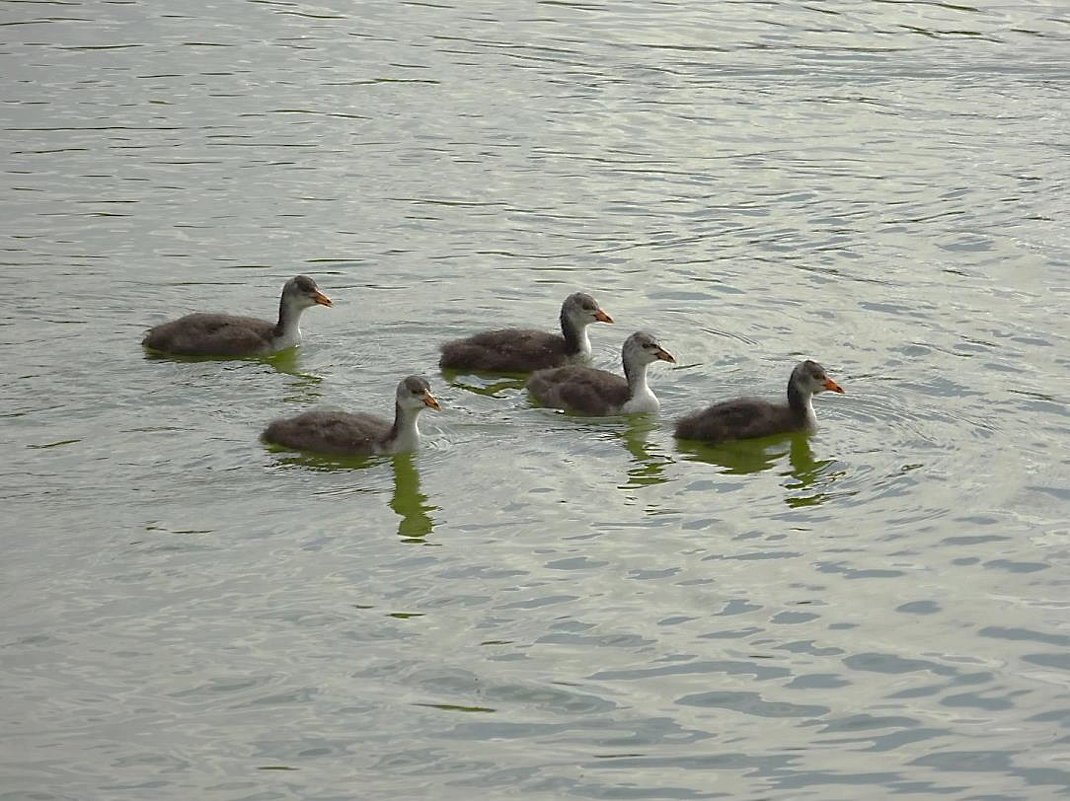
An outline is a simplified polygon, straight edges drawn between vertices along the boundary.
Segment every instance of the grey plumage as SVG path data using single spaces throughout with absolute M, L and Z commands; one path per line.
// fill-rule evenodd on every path
M 600 308 L 594 298 L 585 293 L 574 293 L 566 298 L 561 309 L 560 319 L 562 334 L 557 334 L 531 329 L 505 329 L 481 332 L 466 338 L 445 343 L 441 347 L 440 367 L 454 369 L 473 369 L 502 372 L 525 372 L 563 365 L 569 361 L 585 354 L 589 347 L 585 329 L 592 321 L 612 322 L 612 318 Z
M 419 442 L 419 432 L 415 420 L 424 407 L 439 409 L 439 404 L 432 394 L 428 381 L 421 376 L 409 376 L 398 384 L 395 399 L 395 416 L 392 422 L 373 414 L 322 410 L 314 410 L 292 417 L 274 421 L 262 432 L 262 438 L 269 443 L 297 450 L 336 455 L 365 455 L 379 453 L 392 453 L 415 449 Z
M 180 355 L 211 356 L 241 356 L 262 355 L 296 344 L 299 339 L 298 320 L 302 311 L 313 305 L 332 306 L 330 299 L 320 291 L 314 280 L 307 276 L 299 275 L 289 280 L 284 286 L 279 303 L 279 315 L 276 323 L 257 318 L 215 313 L 195 313 L 155 326 L 148 331 L 142 341 L 144 347 L 157 351 Z
M 738 398 L 718 403 L 679 419 L 675 427 L 676 438 L 716 443 L 813 429 L 815 423 L 811 399 L 813 395 L 828 390 L 843 393 L 843 389 L 829 377 L 821 365 L 810 359 L 796 365 L 789 379 L 787 392 L 788 404 L 780 404 L 753 398 Z
M 662 348 L 654 336 L 644 332 L 635 332 L 622 345 L 622 361 L 625 377 L 602 370 L 584 366 L 569 366 L 539 371 L 533 374 L 526 383 L 527 390 L 544 406 L 588 414 L 603 415 L 657 410 L 658 401 L 649 389 L 645 378 L 647 366 L 657 360 L 675 362 L 674 357 Z
M 236 356 L 262 353 L 270 347 L 276 325 L 262 319 L 214 313 L 193 313 L 178 319 L 161 324 L 150 329 L 141 343 L 146 347 L 154 350 L 182 355 L 203 355 Z

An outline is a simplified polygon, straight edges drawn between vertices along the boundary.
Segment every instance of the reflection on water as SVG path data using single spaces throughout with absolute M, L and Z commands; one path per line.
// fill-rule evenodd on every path
M 266 356 L 215 356 L 174 354 L 143 348 L 145 361 L 165 361 L 179 363 L 224 362 L 240 365 L 247 364 L 264 364 L 270 366 L 280 373 L 294 376 L 309 384 L 321 382 L 321 377 L 301 372 L 298 368 L 300 349 L 295 346 Z
M 0 758 L 4 798 L 402 798 L 471 799 L 701 798 L 971 800 L 1065 797 L 1065 563 L 1066 323 L 1052 297 L 1066 290 L 1067 236 L 1053 220 L 1070 175 L 1065 142 L 1065 14 L 1054 3 L 918 4 L 600 3 L 562 2 L 523 12 L 501 3 L 219 3 L 193 15 L 150 3 L 21 3 L 5 42 L 18 80 L 8 83 L 5 273 L 27 298 L 6 313 L 3 410 L 10 431 L 0 494 L 15 525 L 5 532 L 4 696 L 14 743 Z M 434 347 L 479 317 L 537 320 L 580 285 L 605 298 L 624 331 L 597 330 L 595 361 L 618 369 L 614 345 L 636 321 L 656 321 L 690 362 L 657 378 L 666 410 L 748 385 L 780 395 L 779 365 L 812 347 L 871 388 L 818 406 L 838 421 L 826 433 L 720 446 L 676 445 L 667 417 L 582 418 L 529 409 L 522 376 L 437 372 Z M 264 358 L 211 360 L 140 354 L 139 309 L 188 304 L 180 279 L 207 286 L 282 264 L 329 269 L 355 302 L 314 316 L 316 344 Z M 453 405 L 434 420 L 452 446 L 399 457 L 340 458 L 260 450 L 253 437 L 271 418 L 355 396 L 421 369 L 435 372 Z
M 677 440 L 677 448 L 685 454 L 688 461 L 698 461 L 721 466 L 725 472 L 733 475 L 756 473 L 770 469 L 789 452 L 789 443 L 782 435 L 775 438 L 765 438 L 741 440 L 717 444 L 712 444 L 693 441 Z M 809 448 L 803 435 L 804 446 L 808 452 Z
M 394 479 L 394 489 L 389 506 L 401 519 L 398 525 L 398 534 L 404 542 L 426 544 L 425 539 L 432 531 L 435 522 L 429 513 L 437 511 L 439 507 L 428 504 L 427 496 L 421 491 L 419 473 L 416 467 L 414 454 L 408 453 L 395 455 L 392 460 Z
M 833 483 L 845 475 L 845 471 L 833 469 L 835 459 L 815 459 L 808 434 L 797 433 L 769 438 L 742 440 L 715 445 L 689 441 L 678 441 L 678 447 L 689 461 L 699 461 L 723 467 L 725 473 L 736 475 L 756 473 L 772 469 L 786 460 L 786 469 L 779 473 L 787 478 L 783 486 L 792 493 L 785 497 L 785 503 L 792 508 L 819 505 L 833 496 L 827 491 Z
M 661 484 L 668 480 L 664 474 L 665 466 L 673 461 L 670 457 L 652 448 L 648 441 L 648 435 L 659 425 L 655 415 L 638 414 L 628 416 L 626 428 L 617 435 L 621 440 L 632 458 L 627 474 L 629 480 L 620 488 L 625 489 L 640 486 Z
M 319 472 L 329 472 L 343 470 L 362 469 L 381 462 L 384 457 L 369 455 L 348 456 L 299 451 L 295 452 L 285 447 L 262 441 L 266 449 L 276 454 L 276 464 L 280 466 L 293 467 L 300 467 Z
M 845 475 L 845 471 L 830 468 L 836 461 L 832 459 L 815 459 L 806 434 L 797 434 L 792 436 L 791 445 L 788 456 L 791 469 L 781 474 L 792 478 L 784 484 L 785 488 L 800 494 L 785 497 L 785 503 L 792 508 L 821 504 L 830 498 L 831 494 L 825 491 L 834 482 Z
M 300 385 L 304 386 L 317 384 L 323 379 L 319 376 L 300 372 L 298 368 L 300 348 L 288 348 L 271 355 L 261 358 L 261 361 L 274 367 L 278 372 L 293 376 L 301 380 Z
M 473 393 L 490 397 L 501 397 L 501 393 L 517 390 L 523 390 L 528 376 L 524 374 L 503 374 L 474 372 L 470 371 L 442 370 L 443 378 L 453 386 Z M 462 375 L 466 379 L 477 379 L 484 378 L 485 382 L 476 383 L 471 381 L 461 380 Z
M 243 361 L 249 358 L 257 358 L 259 357 L 216 356 L 176 354 L 158 351 L 143 347 L 143 356 L 146 361 L 162 361 L 180 363 L 191 363 L 225 361 Z
M 389 456 L 370 455 L 364 456 L 344 456 L 303 452 L 296 453 L 265 443 L 267 449 L 276 453 L 276 465 L 281 467 L 298 468 L 320 472 L 347 471 L 362 471 L 390 462 L 393 475 L 393 488 L 388 505 L 400 518 L 397 532 L 402 541 L 409 543 L 426 544 L 426 538 L 433 530 L 436 521 L 430 515 L 441 507 L 429 504 L 426 494 L 422 492 L 414 453 L 406 453 Z M 383 492 L 382 487 L 362 488 L 349 485 L 334 492 L 352 493 Z

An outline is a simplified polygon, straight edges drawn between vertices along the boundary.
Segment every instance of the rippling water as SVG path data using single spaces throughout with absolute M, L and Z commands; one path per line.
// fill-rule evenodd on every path
M 1057 4 L 785 3 L 224 2 L 198 5 L 69 1 L 2 4 L 4 74 L 3 429 L 3 694 L 6 699 L 0 799 L 726 799 L 1048 799 L 1069 795 L 1068 344 L 1067 144 L 1070 12 Z M 436 343 L 483 327 L 554 324 L 562 297 L 579 288 L 593 293 L 617 322 L 591 328 L 597 364 L 616 370 L 620 341 L 636 328 L 654 330 L 679 363 L 650 370 L 662 415 L 598 421 L 531 408 L 518 382 L 437 372 Z M 344 463 L 265 451 L 256 436 L 268 419 L 321 404 L 387 413 L 398 377 L 426 371 L 444 408 L 424 416 L 425 447 L 418 455 Z M 298 271 L 313 274 L 337 306 L 307 312 L 303 348 L 268 360 L 190 361 L 146 356 L 138 345 L 144 327 L 195 309 L 272 314 L 281 282 Z M 740 394 L 781 395 L 791 365 L 803 355 L 822 361 L 848 394 L 817 399 L 818 435 L 709 448 L 674 443 L 670 420 L 710 401 Z

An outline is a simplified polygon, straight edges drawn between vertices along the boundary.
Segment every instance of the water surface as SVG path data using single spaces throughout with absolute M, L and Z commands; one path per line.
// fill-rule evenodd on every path
M 72 2 L 4 4 L 4 316 L 3 596 L 2 679 L 6 703 L 0 799 L 633 799 L 1048 799 L 1068 795 L 1068 388 L 1067 11 L 1052 4 L 789 3 L 211 3 L 193 10 L 175 4 Z M 616 370 L 620 342 L 635 329 L 653 330 L 679 362 L 650 369 L 661 415 L 596 421 L 531 407 L 517 381 L 437 372 L 436 343 L 483 327 L 553 325 L 564 295 L 590 291 L 618 322 L 592 327 L 596 365 Z M 269 419 L 320 405 L 388 413 L 398 378 L 426 372 L 444 409 L 424 416 L 420 454 L 347 463 L 269 452 L 256 437 Z M 178 360 L 148 356 L 138 345 L 144 327 L 195 309 L 271 315 L 283 280 L 310 273 L 337 304 L 306 313 L 302 349 L 267 360 Z M 680 446 L 670 436 L 675 415 L 739 393 L 777 397 L 795 360 L 818 358 L 848 393 L 817 398 L 819 433 L 715 448 Z

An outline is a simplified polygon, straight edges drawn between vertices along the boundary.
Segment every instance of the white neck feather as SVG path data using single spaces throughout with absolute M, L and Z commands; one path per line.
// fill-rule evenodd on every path
M 813 405 L 813 394 L 805 394 L 806 424 L 810 430 L 815 430 L 817 427 L 817 421 L 815 411 Z
M 403 426 L 398 436 L 394 442 L 393 453 L 413 451 L 419 447 L 420 435 L 415 418 L 408 425 Z
M 383 443 L 375 449 L 377 453 L 390 454 L 409 452 L 419 449 L 420 433 L 418 427 L 418 411 L 404 410 L 401 414 L 398 423 L 398 432 L 396 437 Z
M 630 399 L 622 406 L 621 412 L 626 414 L 637 413 L 650 413 L 658 411 L 660 405 L 658 400 L 647 384 L 647 371 L 648 365 L 644 364 L 634 367 L 629 376 L 631 395 Z
M 577 358 L 585 360 L 590 359 L 592 352 L 592 348 L 588 333 L 588 326 L 581 326 L 578 331 L 579 347 L 579 351 Z
M 290 305 L 283 316 L 282 321 L 282 333 L 274 338 L 273 346 L 275 350 L 282 350 L 300 344 L 302 336 L 299 325 L 300 317 L 305 308 L 295 305 Z

